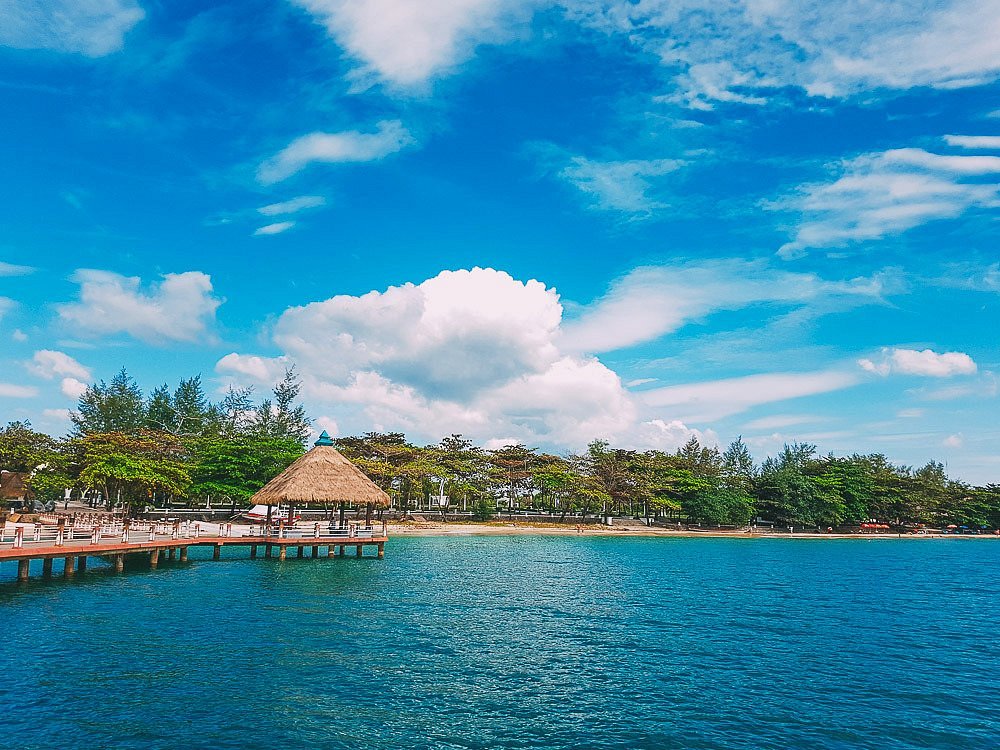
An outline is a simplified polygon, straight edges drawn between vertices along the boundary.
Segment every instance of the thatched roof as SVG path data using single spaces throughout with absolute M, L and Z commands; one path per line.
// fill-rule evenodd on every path
M 0 499 L 7 500 L 19 500 L 27 498 L 31 498 L 33 494 L 26 484 L 27 474 L 16 472 L 5 471 L 0 471 Z
M 251 503 L 263 505 L 294 504 L 300 505 L 348 502 L 360 505 L 372 504 L 377 507 L 389 507 L 390 497 L 352 463 L 334 448 L 328 435 L 324 432 L 313 448 L 294 462 L 280 474 L 269 482 L 250 499 Z

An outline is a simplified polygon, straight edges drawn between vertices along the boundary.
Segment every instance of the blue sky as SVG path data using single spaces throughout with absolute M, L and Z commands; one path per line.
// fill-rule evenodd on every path
M 1000 300 L 1000 21 L 990 0 L 872 3 L 772 0 L 533 3 L 527 0 L 246 0 L 240 3 L 14 0 L 0 16 L 0 420 L 29 419 L 38 428 L 61 434 L 82 386 L 126 366 L 146 389 L 199 372 L 214 394 L 234 383 L 265 391 L 289 363 L 297 366 L 316 425 L 338 433 L 395 429 L 429 442 L 455 430 L 490 444 L 516 440 L 550 449 L 575 450 L 597 437 L 630 447 L 672 449 L 691 436 L 724 444 L 741 434 L 759 459 L 792 439 L 817 443 L 823 452 L 879 451 L 906 465 L 944 459 L 951 474 L 977 483 L 1000 480 L 998 304 Z

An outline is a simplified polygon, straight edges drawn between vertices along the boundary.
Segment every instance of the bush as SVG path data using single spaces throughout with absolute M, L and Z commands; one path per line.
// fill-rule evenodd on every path
M 493 519 L 495 515 L 495 507 L 493 503 L 486 499 L 479 499 L 472 507 L 472 516 L 475 521 L 488 521 Z

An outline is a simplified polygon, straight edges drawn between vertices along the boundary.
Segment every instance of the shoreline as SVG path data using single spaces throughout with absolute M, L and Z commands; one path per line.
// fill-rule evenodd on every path
M 897 540 L 908 539 L 989 539 L 1000 540 L 1000 536 L 993 534 L 899 534 L 895 533 L 869 534 L 798 532 L 756 532 L 717 530 L 694 531 L 647 527 L 643 525 L 625 525 L 608 527 L 601 525 L 584 525 L 578 530 L 576 526 L 559 524 L 533 524 L 510 522 L 490 522 L 476 523 L 454 522 L 447 523 L 435 522 L 389 523 L 387 527 L 390 538 L 394 535 L 402 537 L 493 536 L 578 536 L 666 538 L 791 539 L 847 539 L 862 540 L 885 539 Z

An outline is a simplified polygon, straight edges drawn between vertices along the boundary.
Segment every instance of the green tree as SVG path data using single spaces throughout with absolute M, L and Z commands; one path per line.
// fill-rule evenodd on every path
M 77 411 L 70 414 L 77 436 L 99 433 L 119 432 L 134 435 L 144 428 L 146 421 L 146 409 L 142 393 L 139 387 L 124 368 L 109 383 L 101 382 L 89 386 L 79 400 Z
M 80 482 L 86 487 L 100 490 L 109 509 L 120 500 L 127 509 L 142 506 L 152 501 L 155 492 L 178 496 L 186 491 L 191 481 L 188 467 L 185 463 L 185 448 L 175 437 L 163 432 L 144 431 L 134 435 L 121 432 L 91 433 L 79 439 L 80 451 Z

